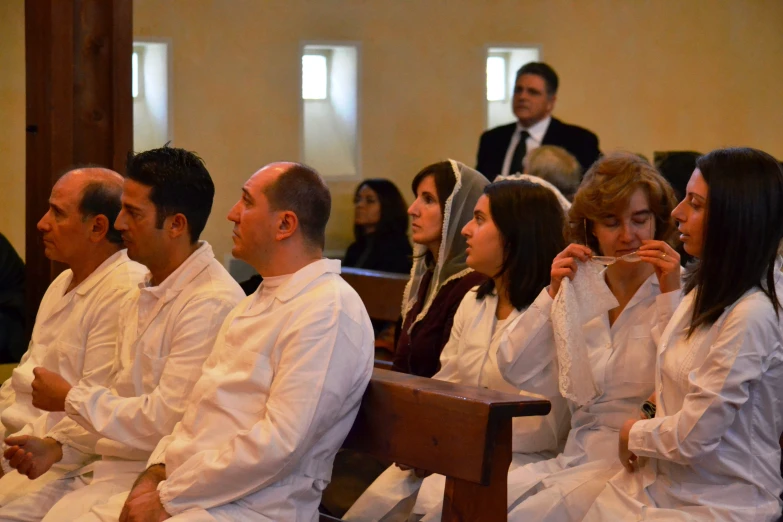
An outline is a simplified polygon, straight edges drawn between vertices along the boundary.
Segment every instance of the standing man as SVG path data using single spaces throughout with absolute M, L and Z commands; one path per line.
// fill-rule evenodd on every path
M 34 479 L 58 462 L 76 462 L 78 470 L 0 508 L 0 521 L 39 521 L 45 516 L 52 521 L 74 520 L 93 505 L 130 488 L 161 438 L 171 433 L 182 414 L 227 313 L 245 296 L 241 289 L 214 256 L 210 244 L 199 240 L 211 210 L 215 185 L 199 156 L 181 149 L 165 147 L 130 156 L 122 194 L 122 208 L 115 222 L 131 257 L 146 266 L 149 272 L 144 283 L 126 299 L 121 308 L 117 350 L 112 369 L 113 381 L 108 385 L 69 385 L 59 374 L 36 368 L 33 404 L 49 411 L 65 411 L 69 416 L 42 439 L 28 436 L 8 438 L 5 456 L 12 467 Z M 86 454 L 96 462 L 89 462 L 80 457 Z
M 53 186 L 49 200 L 49 209 L 36 226 L 42 236 L 46 257 L 69 267 L 54 280 L 47 290 L 39 307 L 29 347 L 12 376 L 0 389 L 0 419 L 3 439 L 11 435 L 33 435 L 42 437 L 66 418 L 65 413 L 49 413 L 34 406 L 35 390 L 31 385 L 38 367 L 60 374 L 69 385 L 104 386 L 108 381 L 115 353 L 120 304 L 127 295 L 139 286 L 146 271 L 143 266 L 130 260 L 123 248 L 120 234 L 113 225 L 121 207 L 122 177 L 111 170 L 99 168 L 81 168 L 65 173 Z M 52 480 L 63 476 L 67 469 L 57 467 L 36 483 L 14 471 L 7 460 L 1 460 L 0 507 Z
M 523 161 L 526 155 L 541 145 L 555 145 L 565 149 L 577 158 L 585 173 L 600 155 L 597 135 L 583 128 L 567 124 L 551 116 L 554 109 L 559 81 L 556 73 L 550 66 L 542 62 L 531 62 L 518 69 L 513 98 L 513 110 L 518 122 L 497 127 L 484 132 L 480 139 L 476 169 L 491 181 L 500 174 L 507 175 L 523 172 Z
M 172 434 L 161 441 L 149 460 L 150 467 L 138 478 L 125 503 L 111 509 L 96 509 L 78 522 L 117 520 L 127 522 L 165 519 L 211 521 L 317 521 L 320 496 L 329 481 L 334 457 L 351 428 L 373 369 L 374 337 L 371 323 L 359 296 L 340 276 L 340 262 L 322 258 L 324 239 L 331 203 L 329 191 L 318 173 L 306 166 L 290 163 L 275 163 L 262 168 L 249 179 L 228 218 L 234 222 L 233 255 L 251 264 L 264 277 L 260 287 L 228 316 L 186 408 L 185 415 Z

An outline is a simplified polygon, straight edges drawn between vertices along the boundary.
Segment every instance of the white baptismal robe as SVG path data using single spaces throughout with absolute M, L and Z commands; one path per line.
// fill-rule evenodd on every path
M 538 367 L 522 388 L 517 388 L 504 380 L 497 367 L 497 354 L 500 346 L 508 341 L 508 331 L 526 326 L 524 318 L 528 312 L 515 310 L 501 323 L 496 320 L 497 295 L 488 295 L 478 301 L 475 288 L 465 295 L 456 313 L 449 340 L 440 356 L 441 369 L 432 378 L 457 384 L 487 388 L 503 392 L 548 399 L 552 402 L 552 410 L 547 416 L 514 418 L 512 429 L 512 470 L 525 464 L 551 458 L 561 450 L 568 431 L 568 408 L 565 400 L 559 396 L 556 366 L 551 359 L 541 365 L 531 359 L 528 364 Z M 408 496 L 417 495 L 413 513 L 425 515 L 425 520 L 440 520 L 445 481 L 442 475 L 432 475 L 421 481 L 416 480 L 412 471 L 403 471 L 392 465 L 370 487 L 346 514 L 343 520 L 360 521 L 395 519 L 394 511 L 409 509 L 402 506 Z
M 641 468 L 633 473 L 622 470 L 606 486 L 584 519 L 589 521 L 618 520 L 753 522 L 777 520 L 781 510 L 780 494 L 783 489 L 779 466 L 781 456 L 778 438 L 783 430 L 783 413 L 780 400 L 783 395 L 783 325 L 765 294 L 756 289 L 748 292 L 712 325 L 687 336 L 695 290 L 684 298 L 664 333 L 659 346 L 656 376 L 657 413 L 654 419 L 636 422 L 630 433 L 628 449 L 641 458 Z M 783 293 L 783 274 L 776 272 L 776 290 L 779 300 Z
M 69 269 L 61 273 L 48 288 L 40 304 L 28 350 L 0 391 L 0 418 L 4 433 L 0 433 L 3 439 L 8 436 L 25 434 L 42 437 L 67 415 L 62 412 L 47 412 L 32 406 L 32 394 L 33 368 L 42 367 L 59 374 L 72 385 L 78 384 L 104 386 L 108 381 L 116 347 L 119 308 L 123 300 L 145 278 L 146 268 L 128 258 L 125 250 L 120 250 L 109 257 L 84 280 L 72 289 L 66 292 L 73 280 L 73 272 Z M 35 487 L 35 483 L 16 473 L 5 459 L 0 458 L 6 476 L 0 479 L 0 506 Z M 39 480 L 37 484 L 42 484 L 65 472 L 65 468 L 57 467 L 44 479 Z
M 158 485 L 163 507 L 176 518 L 203 520 L 214 516 L 237 520 L 292 521 L 317 521 L 320 496 L 330 479 L 333 459 L 352 426 L 371 375 L 374 359 L 374 332 L 360 296 L 339 276 L 340 261 L 321 259 L 299 270 L 272 293 L 264 293 L 264 284 L 236 308 L 226 320 L 183 417 L 171 435 L 161 441 L 148 463 L 165 463 L 167 479 Z
M 135 474 L 143 470 L 150 454 L 162 437 L 169 434 L 180 419 L 193 386 L 201 374 L 202 365 L 211 351 L 223 320 L 244 295 L 240 287 L 216 259 L 209 244 L 201 242 L 200 246 L 171 274 L 158 286 L 152 287 L 142 282 L 121 304 L 118 343 L 112 367 L 111 386 L 76 384 L 66 396 L 65 408 L 68 416 L 45 435 L 63 443 L 63 464 L 85 464 L 84 456 L 99 456 L 100 460 L 83 465 L 59 481 L 70 481 L 71 489 L 90 488 L 93 482 L 118 482 L 111 491 L 130 488 Z M 44 504 L 53 505 L 45 520 L 73 520 L 79 512 L 69 501 L 69 487 L 53 482 L 35 495 L 28 495 L 13 503 L 13 512 L 42 510 Z M 87 491 L 79 493 L 79 509 L 85 509 Z M 104 494 L 97 494 L 89 500 L 94 503 L 105 501 Z M 6 513 L 1 509 L 0 518 Z
M 619 470 L 621 465 L 617 456 L 618 431 L 626 420 L 639 417 L 639 407 L 653 392 L 656 343 L 680 299 L 680 292 L 670 292 L 661 296 L 657 279 L 653 273 L 639 288 L 611 326 L 606 313 L 589 321 L 582 328 L 593 378 L 601 394 L 581 407 L 569 401 L 571 412 L 571 430 L 563 453 L 553 459 L 524 466 L 509 473 L 509 520 L 567 520 L 579 520 L 601 490 L 605 482 Z M 535 316 L 549 318 L 553 301 L 545 288 L 527 312 L 537 327 L 517 329 L 518 334 L 499 354 L 499 365 L 506 378 L 512 383 L 529 378 L 532 370 L 527 363 L 530 358 L 541 359 L 543 353 L 556 361 L 556 354 L 551 323 Z

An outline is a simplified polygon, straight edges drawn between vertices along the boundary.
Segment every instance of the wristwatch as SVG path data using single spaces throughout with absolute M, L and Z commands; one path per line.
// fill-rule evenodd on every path
M 640 407 L 642 414 L 648 419 L 654 419 L 656 412 L 656 404 L 648 400 L 643 403 Z

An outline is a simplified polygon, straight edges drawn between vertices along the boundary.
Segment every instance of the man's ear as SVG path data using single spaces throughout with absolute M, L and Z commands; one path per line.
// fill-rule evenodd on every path
M 294 235 L 298 229 L 298 217 L 293 211 L 283 211 L 278 213 L 275 240 L 281 240 L 286 239 Z
M 175 238 L 185 234 L 189 234 L 187 218 L 182 213 L 178 213 L 171 216 L 167 217 L 164 223 L 164 228 L 166 228 L 171 238 Z
M 99 214 L 91 218 L 92 222 L 92 226 L 90 232 L 90 240 L 95 243 L 101 241 L 108 233 L 110 229 L 109 219 L 104 214 Z

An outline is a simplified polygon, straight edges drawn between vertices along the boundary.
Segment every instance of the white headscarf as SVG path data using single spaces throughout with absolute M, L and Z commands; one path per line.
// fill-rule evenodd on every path
M 571 204 L 568 200 L 555 185 L 540 177 L 527 174 L 515 174 L 513 175 L 500 175 L 496 177 L 494 181 L 509 180 L 526 180 L 544 187 L 554 192 L 565 214 L 568 215 Z
M 459 162 L 449 159 L 456 181 L 452 192 L 444 204 L 442 235 L 438 258 L 424 306 L 410 326 L 421 320 L 428 312 L 432 302 L 442 286 L 452 280 L 460 278 L 472 271 L 466 264 L 466 240 L 461 234 L 461 230 L 472 218 L 474 208 L 485 187 L 490 183 L 484 176 L 475 170 Z M 402 309 L 403 320 L 416 302 L 421 282 L 427 270 L 425 256 L 427 249 L 426 245 L 414 244 L 414 261 L 411 272 L 411 276 L 404 291 Z

